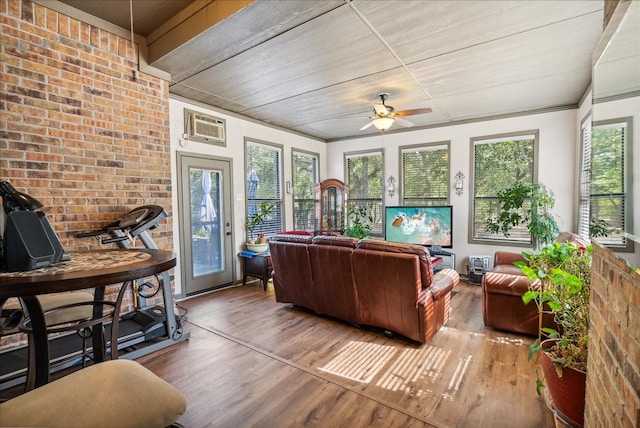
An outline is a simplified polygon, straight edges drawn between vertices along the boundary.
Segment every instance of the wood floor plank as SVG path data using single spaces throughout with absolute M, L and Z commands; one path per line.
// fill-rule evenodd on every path
M 527 347 L 532 338 L 485 328 L 482 322 L 480 286 L 460 284 L 452 301 L 452 317 L 443 329 L 428 343 L 421 346 L 398 337 L 390 337 L 276 302 L 271 283 L 267 292 L 257 282 L 181 301 L 178 305 L 188 310 L 186 328 L 192 335 L 188 341 L 167 351 L 149 355 L 140 359 L 142 363 L 181 390 L 187 396 L 188 408 L 180 422 L 189 427 L 295 427 L 299 426 L 340 427 L 378 426 L 419 427 L 553 427 L 552 414 L 535 394 L 535 363 L 527 360 Z

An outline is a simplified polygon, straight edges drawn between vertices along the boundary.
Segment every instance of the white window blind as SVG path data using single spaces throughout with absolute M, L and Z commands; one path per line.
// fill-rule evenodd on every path
M 532 241 L 529 231 L 525 225 L 517 226 L 512 229 L 508 238 L 499 233 L 492 233 L 487 230 L 487 219 L 499 216 L 499 201 L 497 193 L 519 182 L 530 184 L 534 183 L 536 167 L 537 132 L 501 136 L 472 138 L 473 168 L 472 186 L 473 198 L 471 233 L 471 240 L 476 242 L 522 244 L 531 245 Z
M 434 144 L 421 146 L 400 148 L 402 169 L 401 196 L 402 205 L 420 205 L 424 206 L 445 205 L 449 202 L 449 143 L 443 144 Z
M 281 166 L 282 148 L 268 144 L 249 141 L 245 142 L 245 175 L 247 194 L 247 218 L 257 212 L 261 203 L 266 202 L 274 205 L 273 214 L 260 226 L 254 231 L 254 235 L 261 232 L 268 237 L 282 231 L 283 227 L 281 177 Z
M 581 127 L 581 137 L 582 142 L 581 149 L 580 183 L 579 194 L 578 221 L 578 234 L 583 237 L 590 238 L 589 226 L 590 220 L 590 201 L 591 161 L 591 118 L 589 117 Z

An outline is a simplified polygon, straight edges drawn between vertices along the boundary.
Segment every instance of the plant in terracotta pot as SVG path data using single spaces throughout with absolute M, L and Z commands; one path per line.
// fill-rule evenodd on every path
M 585 247 L 572 242 L 554 243 L 540 249 L 538 253 L 523 253 L 526 262 L 514 262 L 531 279 L 531 288 L 522 296 L 525 303 L 533 302 L 537 305 L 540 316 L 540 337 L 530 346 L 529 358 L 540 355 L 543 373 L 538 375 L 537 390 L 539 394 L 545 382 L 554 405 L 563 418 L 577 425 L 582 425 L 583 421 L 588 347 L 589 315 L 589 307 L 592 249 L 590 245 Z M 548 310 L 553 316 L 558 329 L 542 328 L 542 315 Z M 573 386 L 567 386 L 567 382 L 574 382 Z M 576 402 L 568 402 L 569 397 Z

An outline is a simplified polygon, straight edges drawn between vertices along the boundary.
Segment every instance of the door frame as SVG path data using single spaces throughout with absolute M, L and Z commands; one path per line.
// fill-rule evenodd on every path
M 177 180 L 176 187 L 177 203 L 177 229 L 179 234 L 178 239 L 181 287 L 180 292 L 180 298 L 188 298 L 237 284 L 238 280 L 237 271 L 237 258 L 234 253 L 236 247 L 234 217 L 234 206 L 233 191 L 234 187 L 233 182 L 233 158 L 181 151 L 176 151 L 176 162 Z M 186 195 L 182 192 L 183 178 L 183 174 L 182 161 L 184 157 L 189 158 L 201 159 L 208 161 L 216 161 L 228 163 L 229 167 L 229 184 L 228 184 L 230 219 L 226 219 L 230 222 L 231 239 L 230 254 L 225 254 L 225 257 L 229 257 L 231 261 L 231 281 L 230 285 L 225 285 L 215 286 L 210 289 L 187 295 L 187 273 L 185 252 L 186 240 L 182 235 L 184 228 L 185 214 L 183 210 Z

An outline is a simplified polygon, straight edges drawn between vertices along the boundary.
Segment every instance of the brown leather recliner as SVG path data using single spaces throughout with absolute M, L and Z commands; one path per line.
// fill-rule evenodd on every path
M 312 236 L 290 235 L 283 234 L 270 238 L 269 245 L 273 268 L 273 281 L 277 302 L 294 303 L 312 310 L 316 310 L 316 306 L 308 248 L 312 240 Z
M 485 274 L 482 279 L 482 298 L 483 320 L 485 325 L 492 328 L 535 336 L 539 336 L 539 317 L 537 307 L 533 301 L 526 305 L 522 299 L 523 294 L 529 289 L 530 281 L 519 268 L 514 265 L 514 261 L 525 261 L 520 253 L 497 251 L 494 255 L 493 270 Z M 585 246 L 589 243 L 578 235 L 565 231 L 556 238 L 556 242 L 572 242 Z M 556 328 L 551 314 L 544 313 L 542 327 Z
M 459 277 L 453 270 L 445 269 L 434 276 L 428 250 L 422 246 L 396 243 L 384 241 L 363 239 L 358 244 L 352 255 L 352 263 L 361 324 L 375 326 L 402 334 L 410 339 L 423 343 L 429 340 L 442 326 L 448 320 L 451 291 L 459 281 Z
M 359 239 L 343 236 L 332 236 L 322 235 L 315 237 L 308 249 L 311 263 L 314 292 L 318 313 L 331 316 L 353 323 L 359 323 L 359 318 L 357 312 L 356 292 L 353 286 L 353 275 L 351 265 L 351 254 Z
M 378 240 L 361 240 L 340 236 L 316 236 L 311 243 L 307 237 L 285 235 L 275 235 L 269 242 L 274 269 L 274 287 L 277 301 L 305 307 L 318 313 L 333 316 L 353 323 L 377 327 L 397 333 L 416 341 L 424 343 L 436 333 L 449 318 L 451 290 L 459 281 L 459 275 L 453 269 L 443 269 L 434 275 L 430 262 L 430 256 L 426 248 L 417 245 L 401 244 Z

